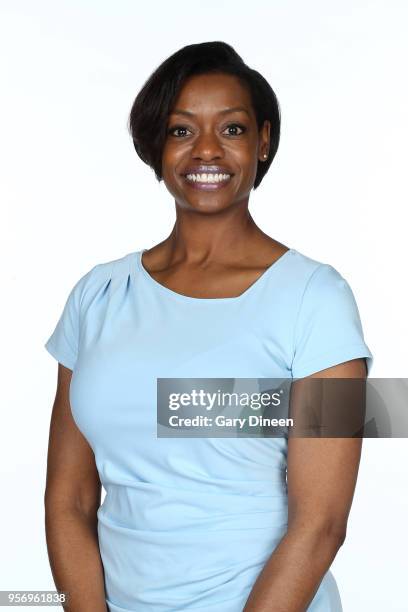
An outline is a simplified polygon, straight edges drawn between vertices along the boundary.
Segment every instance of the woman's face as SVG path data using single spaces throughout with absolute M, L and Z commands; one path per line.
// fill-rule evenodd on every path
M 258 160 L 264 160 L 264 153 L 268 153 L 270 124 L 267 120 L 259 132 L 249 93 L 236 77 L 226 74 L 206 74 L 192 76 L 186 81 L 177 98 L 168 119 L 167 132 L 162 158 L 162 176 L 168 190 L 174 197 L 179 206 L 204 212 L 215 212 L 248 200 L 256 176 Z

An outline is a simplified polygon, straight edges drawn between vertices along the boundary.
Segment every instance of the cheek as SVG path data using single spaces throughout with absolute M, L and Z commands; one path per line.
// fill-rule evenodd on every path
M 254 162 L 256 165 L 257 151 L 257 143 L 253 140 L 249 141 L 235 142 L 234 145 L 225 149 L 226 157 L 234 161 L 237 167 L 246 173 L 251 172 Z
M 172 181 L 177 180 L 177 174 L 178 170 L 181 166 L 181 162 L 183 157 L 183 153 L 180 149 L 180 147 L 165 146 L 162 153 L 162 174 L 163 178 L 167 178 Z
M 179 169 L 181 166 L 179 156 L 169 149 L 163 150 L 162 159 L 162 165 L 161 169 L 162 173 L 162 179 L 168 192 L 175 197 L 179 196 L 183 192 L 182 184 L 183 178 L 178 175 Z
M 250 183 L 254 181 L 257 171 L 258 165 L 257 152 L 256 147 L 252 148 L 247 147 L 239 151 L 235 151 L 235 160 L 237 167 L 239 167 L 241 171 L 241 178 L 242 184 L 246 186 Z

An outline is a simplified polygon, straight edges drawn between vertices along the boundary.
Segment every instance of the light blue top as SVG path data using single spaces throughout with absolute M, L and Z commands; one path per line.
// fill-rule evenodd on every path
M 62 364 L 73 370 L 69 397 L 74 420 L 94 451 L 97 468 L 107 495 L 98 511 L 98 534 L 109 610 L 113 612 L 177 612 L 185 609 L 200 612 L 241 612 L 258 575 L 287 529 L 287 491 L 286 478 L 287 438 L 157 438 L 156 378 L 228 378 L 300 378 L 353 358 L 365 357 L 370 372 L 373 358 L 365 342 L 355 298 L 348 283 L 335 268 L 290 249 L 275 262 L 242 295 L 232 298 L 193 298 L 176 293 L 154 280 L 140 262 L 144 249 L 92 267 L 71 289 L 57 326 L 44 347 Z M 342 610 L 336 583 L 328 570 L 308 610 L 312 612 L 338 612 Z

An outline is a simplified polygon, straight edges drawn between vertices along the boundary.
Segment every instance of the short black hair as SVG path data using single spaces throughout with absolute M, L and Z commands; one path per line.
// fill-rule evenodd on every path
M 165 143 L 168 119 L 177 96 L 187 78 L 194 75 L 212 73 L 224 73 L 236 76 L 249 91 L 259 131 L 266 119 L 271 123 L 269 156 L 266 160 L 258 163 L 257 173 L 254 184 L 254 190 L 258 187 L 269 168 L 276 154 L 279 145 L 281 116 L 279 102 L 272 88 L 264 77 L 257 71 L 249 67 L 230 45 L 221 41 L 215 41 L 188 45 L 182 48 L 170 56 L 153 72 L 137 95 L 133 103 L 128 120 L 128 127 L 136 151 L 139 157 L 154 170 L 157 180 L 161 182 L 162 153 Z

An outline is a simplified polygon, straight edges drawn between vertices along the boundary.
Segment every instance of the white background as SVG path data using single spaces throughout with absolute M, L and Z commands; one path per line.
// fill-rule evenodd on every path
M 186 44 L 215 40 L 229 42 L 249 65 L 260 71 L 273 86 L 282 108 L 282 136 L 279 151 L 259 190 L 252 193 L 249 211 L 267 234 L 309 256 L 331 264 L 350 282 L 358 304 L 367 343 L 375 357 L 371 377 L 407 377 L 407 257 L 406 253 L 407 159 L 407 41 L 408 5 L 403 0 L 271 1 L 156 2 L 83 0 L 79 1 L 2 1 L 0 13 L 1 110 L 0 121 L 2 226 L 0 243 L 2 268 L 1 333 L 2 348 L 1 527 L 0 589 L 54 589 L 45 543 L 43 504 L 49 420 L 56 386 L 57 364 L 42 346 L 53 330 L 72 285 L 94 265 L 155 244 L 168 236 L 174 222 L 174 200 L 137 156 L 125 126 L 133 99 L 149 75 L 165 58 Z M 346 540 L 331 568 L 339 585 L 345 612 L 401 612 L 407 609 L 406 572 L 408 497 L 407 489 L 408 439 L 366 439 Z

